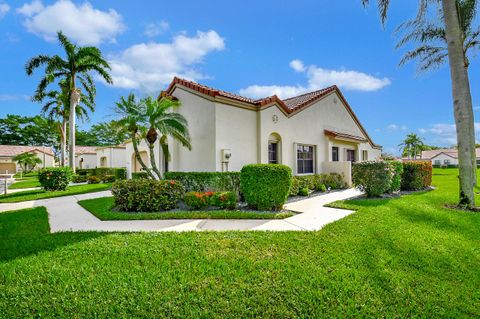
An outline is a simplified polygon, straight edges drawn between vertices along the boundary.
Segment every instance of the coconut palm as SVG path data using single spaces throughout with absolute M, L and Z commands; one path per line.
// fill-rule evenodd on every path
M 150 178 L 155 179 L 154 175 L 141 158 L 138 148 L 138 143 L 140 139 L 144 134 L 145 128 L 141 125 L 145 120 L 146 111 L 143 103 L 137 102 L 135 96 L 132 92 L 127 98 L 121 97 L 119 102 L 116 102 L 115 112 L 121 117 L 117 120 L 118 129 L 128 131 L 130 136 L 134 150 L 136 160 L 139 162 L 143 170 L 148 174 Z
M 181 105 L 176 98 L 170 97 L 162 97 L 159 99 L 155 99 L 151 97 L 148 97 L 142 101 L 145 105 L 146 111 L 146 120 L 148 125 L 148 129 L 145 138 L 149 146 L 150 160 L 152 168 L 159 179 L 163 178 L 157 166 L 155 160 L 154 149 L 155 143 L 159 140 L 164 156 L 166 163 L 169 159 L 169 155 L 167 137 L 170 136 L 181 143 L 185 147 L 191 150 L 191 143 L 189 133 L 187 120 L 183 117 L 185 116 L 171 111 Z M 161 135 L 160 140 L 159 139 L 159 134 Z
M 471 92 L 468 74 L 466 66 L 468 64 L 465 58 L 464 45 L 464 33 L 462 29 L 461 16 L 457 6 L 458 2 L 450 0 L 419 0 L 419 7 L 417 18 L 425 17 L 427 10 L 432 3 L 435 4 L 441 3 L 441 7 L 443 19 L 443 24 L 445 28 L 445 34 L 452 85 L 452 90 L 454 114 L 457 134 L 459 165 L 459 205 L 472 208 L 475 204 L 474 191 L 475 177 L 475 140 L 474 121 Z M 390 0 L 377 0 L 379 10 L 382 23 L 386 21 Z M 363 5 L 368 5 L 371 0 L 361 0 Z
M 35 153 L 27 152 L 19 154 L 14 157 L 13 156 L 13 160 L 22 165 L 24 170 L 26 173 L 33 170 L 36 166 L 37 164 L 41 164 L 42 160 L 38 157 L 37 157 Z M 30 167 L 30 170 L 27 169 Z
M 411 133 L 406 136 L 406 138 L 399 145 L 402 151 L 402 156 L 406 156 L 410 159 L 416 159 L 417 155 L 420 154 L 423 149 L 424 144 L 422 139 L 416 134 L 415 133 Z
M 69 113 L 69 164 L 73 171 L 75 171 L 75 164 L 74 160 L 75 152 L 75 119 L 76 109 L 81 100 L 81 90 L 76 83 L 79 83 L 88 96 L 95 96 L 96 91 L 94 82 L 91 73 L 96 73 L 108 83 L 112 83 L 112 79 L 108 72 L 110 69 L 108 62 L 104 59 L 100 50 L 95 47 L 80 47 L 73 44 L 62 32 L 57 32 L 58 39 L 67 57 L 63 58 L 58 55 L 51 56 L 41 55 L 35 57 L 28 61 L 25 68 L 28 75 L 32 75 L 34 70 L 41 66 L 45 65 L 45 75 L 39 83 L 35 93 L 40 95 L 44 93 L 48 85 L 56 80 L 65 79 L 69 85 L 69 109 L 74 111 Z

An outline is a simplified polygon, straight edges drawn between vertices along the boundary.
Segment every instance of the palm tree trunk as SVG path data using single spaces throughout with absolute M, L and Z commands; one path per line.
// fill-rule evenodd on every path
M 145 172 L 153 179 L 155 179 L 155 177 L 151 171 L 145 164 L 142 159 L 139 152 L 138 147 L 136 136 L 135 132 L 131 134 L 132 144 L 134 149 L 135 157 L 142 167 Z
M 454 106 L 454 112 L 457 135 L 459 166 L 459 196 L 459 204 L 463 206 L 472 207 L 475 205 L 474 192 L 474 175 L 473 160 L 475 157 L 475 142 L 474 121 L 469 81 L 468 74 L 465 65 L 462 34 L 459 23 L 456 2 L 452 0 L 442 0 L 442 4 L 444 16 L 450 69 L 452 84 L 452 91 Z
M 66 152 L 66 131 L 67 123 L 66 118 L 63 118 L 59 128 L 60 132 L 60 149 L 61 155 L 60 162 L 60 166 L 63 167 L 65 166 Z
M 149 152 L 151 165 L 153 170 L 158 177 L 158 179 L 162 179 L 162 175 L 157 166 L 155 160 L 154 147 L 154 143 L 148 143 L 149 145 Z
M 80 100 L 80 93 L 75 87 L 74 81 L 70 94 L 70 99 L 69 122 L 69 128 L 70 126 L 69 135 L 69 166 L 75 174 L 76 167 L 75 166 L 75 147 L 76 141 L 75 136 L 76 126 L 75 128 L 76 112 L 76 107 Z

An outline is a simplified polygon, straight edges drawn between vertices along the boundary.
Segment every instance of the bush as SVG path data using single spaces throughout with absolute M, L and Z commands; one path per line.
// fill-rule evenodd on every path
M 115 180 L 125 180 L 127 177 L 127 169 L 125 168 L 115 168 L 113 174 L 115 176 Z
M 342 175 L 337 173 L 330 173 L 328 174 L 321 174 L 321 176 L 320 183 L 325 185 L 327 188 L 332 190 L 339 189 L 343 189 L 347 187 L 347 185 Z
M 72 178 L 72 182 L 75 183 L 83 183 L 87 181 L 87 176 L 85 175 L 73 175 Z
M 428 188 L 431 184 L 432 178 L 432 166 L 431 162 L 427 161 L 412 161 L 408 162 L 403 162 L 403 169 L 401 185 L 401 189 L 409 191 L 416 190 L 420 190 Z
M 72 179 L 73 173 L 71 169 L 67 167 L 60 167 L 58 168 L 45 168 L 39 171 L 38 176 L 39 181 L 42 187 L 47 191 L 64 190 L 67 188 Z
M 101 181 L 104 183 L 112 183 L 116 181 L 116 177 L 113 175 L 106 175 L 102 177 L 101 176 Z
M 166 172 L 164 178 L 170 180 L 175 180 L 181 182 L 187 192 L 196 191 L 194 192 L 216 191 L 228 191 L 235 192 L 238 196 L 240 193 L 240 172 Z
M 368 197 L 372 197 L 379 196 L 387 192 L 391 189 L 393 177 L 395 173 L 393 166 L 389 162 L 383 161 L 365 161 L 367 162 L 353 163 L 352 172 L 352 180 L 355 186 L 364 191 L 365 191 Z
M 325 192 L 327 188 L 334 189 L 341 189 L 346 188 L 346 184 L 341 174 L 335 173 L 330 173 L 328 174 L 318 174 L 303 176 L 294 176 L 292 180 L 292 185 L 290 189 L 289 196 L 294 196 L 299 195 L 300 189 L 305 188 L 312 191 L 316 191 Z
M 316 184 L 316 189 L 314 190 L 321 192 L 326 192 L 327 190 L 327 186 L 326 188 L 325 184 L 320 184 L 317 186 Z
M 307 187 L 304 187 L 300 188 L 298 195 L 303 196 L 308 196 L 309 194 L 309 189 Z
M 171 180 L 162 180 L 160 181 L 148 179 L 139 179 L 135 180 L 126 180 L 116 181 L 112 187 L 112 193 L 114 197 L 114 202 L 116 206 L 120 211 L 131 212 L 155 212 L 169 210 L 176 208 L 179 200 L 183 198 L 185 192 L 184 188 L 179 182 Z
M 95 175 L 95 169 L 91 168 L 93 169 L 78 169 L 76 170 L 76 174 L 82 176 L 86 176 Z
M 403 163 L 398 161 L 387 161 L 393 169 L 394 173 L 389 191 L 390 192 L 396 192 L 400 190 L 401 189 L 401 185 L 403 169 Z
M 193 209 L 202 209 L 211 205 L 211 200 L 214 194 L 214 192 L 197 192 L 191 191 L 193 192 L 187 192 L 185 195 L 184 201 L 186 205 Z
M 261 210 L 277 210 L 282 208 L 286 200 L 290 190 L 292 182 L 291 170 L 288 166 L 277 164 L 251 164 L 243 167 L 241 171 L 241 191 L 247 203 L 253 208 Z
M 212 198 L 211 199 L 211 205 L 225 209 L 235 209 L 237 205 L 237 194 L 231 191 L 228 191 L 224 192 L 215 192 Z
M 87 183 L 90 184 L 99 184 L 101 181 L 102 180 L 98 177 L 94 175 L 92 175 L 87 177 Z
M 133 172 L 132 174 L 132 178 L 133 180 L 144 179 L 148 179 L 150 178 L 147 172 Z
M 298 195 L 300 188 L 300 180 L 296 177 L 298 176 L 293 176 L 291 186 L 289 192 L 289 196 L 294 196 Z

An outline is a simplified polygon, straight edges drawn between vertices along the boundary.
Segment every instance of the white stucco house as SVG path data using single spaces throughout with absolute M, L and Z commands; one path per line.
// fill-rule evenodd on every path
M 334 86 L 282 100 L 275 95 L 257 100 L 241 96 L 175 77 L 162 96 L 168 95 L 178 99 L 182 105 L 175 111 L 187 118 L 192 142 L 192 151 L 188 150 L 175 141 L 169 139 L 170 160 L 166 163 L 158 143 L 155 147 L 157 166 L 163 171 L 239 171 L 244 165 L 254 163 L 280 163 L 290 166 L 295 175 L 301 175 L 325 172 L 335 172 L 342 173 L 350 178 L 351 162 L 378 159 L 381 154 L 381 147 L 373 142 L 339 89 Z M 135 159 L 131 142 L 126 142 L 126 165 L 128 173 L 140 171 L 140 166 Z M 139 147 L 143 160 L 148 163 L 148 147 L 143 141 Z
M 458 166 L 458 151 L 455 149 L 437 149 L 439 150 L 434 150 L 422 151 L 421 158 L 422 160 L 426 160 L 431 161 L 433 166 Z M 480 148 L 476 148 L 476 155 L 477 165 L 480 165 Z
M 97 166 L 97 157 L 96 152 L 97 146 L 76 146 L 75 149 L 75 164 L 76 168 L 81 169 L 85 169 L 96 168 Z
M 35 169 L 39 169 L 47 167 L 54 167 L 55 165 L 54 153 L 51 147 L 43 146 L 32 146 L 10 145 L 0 145 L 0 174 L 14 174 L 20 171 L 22 168 L 13 158 L 18 155 L 25 153 L 33 153 L 43 162 L 35 166 Z
M 113 146 L 97 147 L 95 151 L 96 151 L 96 167 L 115 168 L 122 168 L 126 167 L 126 149 L 125 145 L 119 145 L 117 146 Z

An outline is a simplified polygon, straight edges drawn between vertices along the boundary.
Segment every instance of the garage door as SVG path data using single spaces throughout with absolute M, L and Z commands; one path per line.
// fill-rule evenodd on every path
M 16 164 L 14 163 L 0 163 L 0 174 L 4 174 L 8 172 L 9 173 L 13 174 L 16 173 Z

